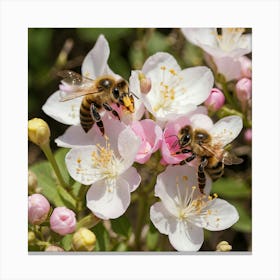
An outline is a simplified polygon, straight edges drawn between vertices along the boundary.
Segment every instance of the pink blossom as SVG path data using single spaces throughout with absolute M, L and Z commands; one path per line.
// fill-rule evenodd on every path
M 244 133 L 244 140 L 248 143 L 250 144 L 252 141 L 252 129 L 247 129 Z
M 209 97 L 207 99 L 204 103 L 205 106 L 209 109 L 213 111 L 217 111 L 218 110 L 224 105 L 225 101 L 225 97 L 222 91 L 217 88 L 213 88 L 210 93 Z
M 32 224 L 36 224 L 36 225 L 40 224 L 45 221 L 48 215 L 50 209 L 50 205 L 48 201 L 43 195 L 39 194 L 34 194 L 28 197 L 28 221 Z
M 148 161 L 153 153 L 158 150 L 161 144 L 162 138 L 162 131 L 160 127 L 152 120 L 148 119 L 147 119 L 140 121 L 136 121 L 131 124 L 131 128 L 135 133 L 141 140 L 141 144 L 135 159 L 135 161 L 142 164 Z
M 74 232 L 76 225 L 76 220 L 75 213 L 71 210 L 65 207 L 59 207 L 55 208 L 50 218 L 50 221 L 51 229 L 55 232 L 61 235 L 65 235 Z
M 251 79 L 245 78 L 243 78 L 239 80 L 236 85 L 236 95 L 241 104 L 243 112 L 245 110 L 248 102 L 251 98 L 252 92 L 252 83 Z
M 247 78 L 251 78 L 252 76 L 252 62 L 250 58 L 249 60 L 249 58 L 245 56 L 242 56 L 238 59 L 241 65 L 241 68 L 242 76 Z

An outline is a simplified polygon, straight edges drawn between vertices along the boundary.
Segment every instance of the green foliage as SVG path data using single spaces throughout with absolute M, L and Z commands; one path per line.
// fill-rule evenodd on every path
M 213 183 L 212 190 L 213 193 L 217 193 L 220 197 L 227 199 L 248 198 L 250 198 L 251 192 L 250 188 L 249 187 L 246 183 L 245 181 L 240 178 L 224 177 L 226 178 L 221 178 L 215 182 Z
M 72 247 L 72 240 L 73 234 L 68 234 L 62 238 L 61 243 L 62 246 L 65 251 L 70 251 Z
M 127 238 L 129 238 L 130 235 L 132 231 L 132 228 L 130 223 L 128 219 L 125 215 L 122 215 L 122 216 L 116 219 L 112 219 L 111 221 L 111 225 L 114 232 Z
M 97 241 L 96 244 L 95 251 L 108 251 L 110 247 L 110 240 L 109 235 L 102 222 L 101 222 L 97 224 L 92 230 L 96 236 Z
M 31 170 L 36 174 L 38 181 L 38 185 L 42 190 L 42 194 L 56 207 L 61 206 L 65 206 L 71 209 L 75 210 L 75 201 L 58 183 L 52 168 L 48 161 L 42 161 L 30 167 Z M 69 186 L 73 185 L 74 183 L 73 179 L 68 174 L 64 159 L 68 149 L 60 149 L 55 153 L 55 157 L 59 165 L 59 166 L 65 180 Z

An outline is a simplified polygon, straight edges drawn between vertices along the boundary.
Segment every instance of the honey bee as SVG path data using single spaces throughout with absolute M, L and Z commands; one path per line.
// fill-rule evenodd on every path
M 126 110 L 132 113 L 134 112 L 134 99 L 132 95 L 129 91 L 129 86 L 127 81 L 123 79 L 116 79 L 112 76 L 108 75 L 101 76 L 94 80 L 83 76 L 73 71 L 65 70 L 58 73 L 59 76 L 63 77 L 61 89 L 61 101 L 67 101 L 82 96 L 84 96 L 81 103 L 80 110 L 80 124 L 86 133 L 90 130 L 95 122 L 103 136 L 104 134 L 104 128 L 102 120 L 101 121 L 100 111 L 104 110 L 109 111 L 120 120 L 119 113 L 110 106 L 115 103 L 118 107 L 122 106 Z
M 183 165 L 197 158 L 199 159 L 197 174 L 198 178 L 198 185 L 201 193 L 204 194 L 204 188 L 206 183 L 206 179 L 205 172 L 210 176 L 213 181 L 217 180 L 219 178 L 223 175 L 224 171 L 224 165 L 239 164 L 243 162 L 243 159 L 237 157 L 233 154 L 225 150 L 222 143 L 219 143 L 218 139 L 213 140 L 212 136 L 204 129 L 193 129 L 189 124 L 181 128 L 178 134 L 178 143 L 180 150 L 175 154 L 186 153 L 190 153 L 190 156 L 184 160 L 183 160 L 178 164 Z

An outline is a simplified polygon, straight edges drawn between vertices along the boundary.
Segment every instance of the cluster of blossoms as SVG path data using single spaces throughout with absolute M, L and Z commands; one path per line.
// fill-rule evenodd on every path
M 178 134 L 181 128 L 187 125 L 207 131 L 213 140 L 218 138 L 223 147 L 232 142 L 239 134 L 243 126 L 242 118 L 236 115 L 223 118 L 214 124 L 207 111 L 216 111 L 224 105 L 225 97 L 221 89 L 214 87 L 215 80 L 212 71 L 206 65 L 181 69 L 174 57 L 168 53 L 158 52 L 147 59 L 141 70 L 133 70 L 129 79 L 129 90 L 134 93 L 135 111 L 131 114 L 111 104 L 113 108 L 119 112 L 120 121 L 108 111 L 100 112 L 106 135 L 101 134 L 99 128 L 96 124 L 86 133 L 80 125 L 79 110 L 83 96 L 64 102 L 60 102 L 61 91 L 68 91 L 67 84 L 62 84 L 59 90 L 49 97 L 43 107 L 45 113 L 60 122 L 71 126 L 55 141 L 58 146 L 70 149 L 65 158 L 66 165 L 71 178 L 84 185 L 90 186 L 86 194 L 87 206 L 96 217 L 103 220 L 116 219 L 125 213 L 131 203 L 131 193 L 142 187 L 140 174 L 133 163 L 146 164 L 156 152 L 162 156 L 159 163 L 166 169 L 157 176 L 154 194 L 160 200 L 150 207 L 150 219 L 159 232 L 168 236 L 171 244 L 177 251 L 198 251 L 203 243 L 203 228 L 213 231 L 223 230 L 232 226 L 239 218 L 237 210 L 225 200 L 210 195 L 212 182 L 207 174 L 204 195 L 199 191 L 198 184 L 196 159 L 182 166 L 178 165 L 190 155 L 178 152 Z M 238 98 L 241 102 L 242 109 L 246 110 L 251 90 L 251 76 L 249 59 L 243 55 L 250 52 L 250 35 L 242 35 L 242 29 L 223 29 L 220 36 L 215 29 L 182 29 L 183 33 L 190 42 L 199 46 L 208 54 L 207 58 L 215 62 L 219 73 L 223 74 L 226 80 L 239 79 L 236 88 Z M 84 59 L 81 70 L 81 74 L 93 80 L 102 75 L 110 75 L 119 78 L 110 68 L 107 63 L 110 52 L 108 43 L 102 34 L 100 35 L 94 47 Z M 50 219 L 51 229 L 61 236 L 75 231 L 76 220 L 74 212 L 64 207 L 58 207 L 53 210 Z M 29 221 L 33 224 L 40 224 L 45 220 L 50 210 L 50 206 L 45 198 L 32 195 L 29 201 Z M 84 248 L 77 243 L 76 247 Z M 39 199 L 43 200 L 38 204 Z

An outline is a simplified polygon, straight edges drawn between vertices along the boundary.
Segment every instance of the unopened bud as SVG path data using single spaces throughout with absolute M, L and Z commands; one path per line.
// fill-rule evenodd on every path
M 50 130 L 48 124 L 43 120 L 39 118 L 34 118 L 28 121 L 28 136 L 29 140 L 37 145 L 41 146 L 49 142 L 50 136 Z
M 35 233 L 33 231 L 29 231 L 28 234 L 28 244 L 30 244 L 34 243 L 34 242 L 36 239 Z
M 238 59 L 241 65 L 241 72 L 243 77 L 250 78 L 252 77 L 252 62 L 250 58 L 249 60 L 249 58 L 245 56 L 242 56 Z
M 151 85 L 152 87 L 151 80 L 151 79 L 147 77 L 141 72 L 139 72 L 138 76 L 140 84 L 140 87 L 141 93 L 146 94 L 151 90 Z
M 250 144 L 252 141 L 252 129 L 247 129 L 244 133 L 244 140 L 248 143 Z
M 75 213 L 71 210 L 65 207 L 56 207 L 53 212 L 50 218 L 50 225 L 52 230 L 57 233 L 61 235 L 65 235 L 74 232 L 76 227 L 76 220 Z
M 38 225 L 44 222 L 46 219 L 48 215 L 50 209 L 50 205 L 48 201 L 43 195 L 39 194 L 34 194 L 28 197 L 28 219 L 29 223 L 36 225 Z
M 218 243 L 216 247 L 216 251 L 221 252 L 225 252 L 230 251 L 232 250 L 232 246 L 226 241 L 222 241 Z
M 96 237 L 94 233 L 88 229 L 83 227 L 78 230 L 78 231 L 74 233 L 72 240 L 72 245 L 74 250 L 77 251 L 93 251 L 93 250 L 95 247 L 96 241 Z
M 217 88 L 213 88 L 210 93 L 208 98 L 207 99 L 204 103 L 204 104 L 209 110 L 214 111 L 214 112 L 218 110 L 224 105 L 225 101 L 225 97 L 222 91 Z
M 49 245 L 45 250 L 45 251 L 50 252 L 63 252 L 64 250 L 64 249 L 58 246 L 53 245 Z
M 243 78 L 239 80 L 236 85 L 236 95 L 241 104 L 243 112 L 245 110 L 248 102 L 251 98 L 252 94 L 252 83 L 251 79 L 245 78 Z
M 36 177 L 35 173 L 29 170 L 28 173 L 28 189 L 29 193 L 34 193 L 37 188 L 38 184 L 37 175 Z

